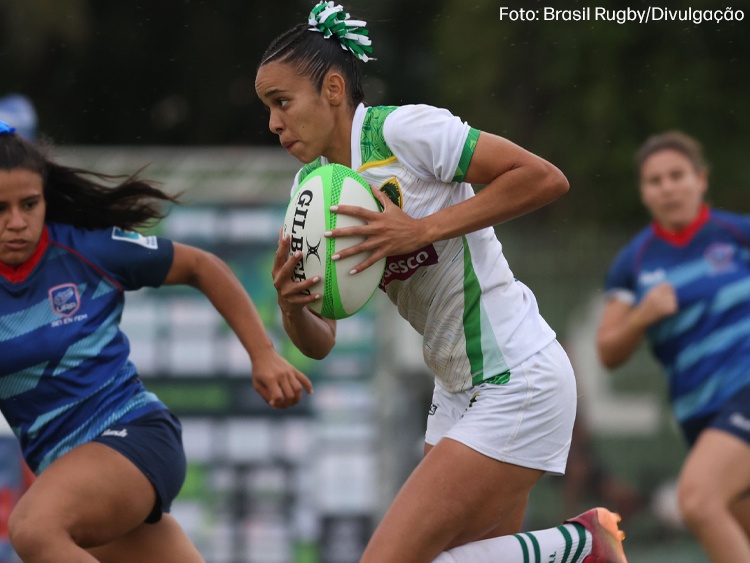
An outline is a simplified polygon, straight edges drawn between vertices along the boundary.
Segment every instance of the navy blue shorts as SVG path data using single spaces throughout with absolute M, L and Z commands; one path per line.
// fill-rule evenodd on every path
M 123 424 L 115 424 L 92 441 L 106 445 L 119 452 L 132 462 L 152 483 L 158 495 L 154 507 L 145 522 L 154 523 L 160 520 L 163 512 L 169 512 L 172 502 L 179 492 L 184 482 L 186 473 L 186 459 L 182 442 L 182 428 L 178 418 L 168 411 L 159 410 Z
M 719 429 L 738 437 L 750 445 L 750 386 L 744 388 L 725 404 L 720 411 L 711 415 L 687 421 L 681 424 L 683 433 L 689 445 L 693 446 L 701 432 L 707 428 Z

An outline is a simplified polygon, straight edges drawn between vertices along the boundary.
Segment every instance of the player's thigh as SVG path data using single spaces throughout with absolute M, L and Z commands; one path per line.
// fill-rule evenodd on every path
M 80 545 L 84 547 L 106 543 L 126 533 L 140 525 L 153 509 L 156 493 L 151 483 L 135 465 L 121 454 L 102 444 L 93 442 L 78 446 L 55 461 L 38 477 L 20 500 L 12 515 L 12 526 L 31 526 L 54 533 L 63 532 L 68 534 Z
M 502 534 L 519 532 L 530 490 L 542 475 L 542 471 L 508 464 L 488 457 L 454 440 L 447 438 L 435 445 L 410 476 L 397 495 L 370 541 L 362 562 L 430 561 L 441 552 L 451 547 L 485 537 L 488 532 L 498 529 Z
M 711 502 L 719 502 L 730 505 L 742 498 L 750 488 L 750 444 L 737 436 L 720 429 L 710 427 L 702 432 L 687 457 L 680 476 L 679 489 L 680 495 L 683 500 L 692 498 L 697 503 L 702 505 Z
M 448 548 L 485 538 L 516 533 L 521 530 L 530 492 L 545 472 L 541 470 L 499 461 L 447 437 L 436 445 L 429 456 L 423 462 L 419 477 L 438 496 L 442 514 L 436 515 L 437 525 L 443 527 L 451 539 Z M 437 483 L 442 486 L 437 490 L 430 483 Z
M 204 559 L 174 518 L 167 514 L 163 514 L 162 518 L 157 523 L 143 523 L 134 530 L 106 545 L 87 550 L 102 563 L 203 563 Z
M 733 504 L 731 508 L 734 516 L 744 530 L 746 535 L 750 538 L 750 490 L 745 495 Z

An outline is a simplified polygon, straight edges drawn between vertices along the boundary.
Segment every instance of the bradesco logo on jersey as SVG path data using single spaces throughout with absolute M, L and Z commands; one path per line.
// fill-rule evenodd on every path
M 379 287 L 381 290 L 385 290 L 388 284 L 395 280 L 404 281 L 408 279 L 420 268 L 438 263 L 438 255 L 436 250 L 432 244 L 422 248 L 409 254 L 387 257 L 384 274 Z
M 81 303 L 80 297 L 77 286 L 72 283 L 61 284 L 50 289 L 48 293 L 53 312 L 58 315 L 64 317 L 69 317 L 76 313 L 80 307 Z
M 437 252 L 432 244 L 431 244 L 409 254 L 387 257 L 384 274 L 380 284 L 379 288 L 384 291 L 389 283 L 395 280 L 404 281 L 410 278 L 420 267 L 432 265 L 438 263 L 438 257 Z M 403 209 L 403 192 L 397 178 L 393 177 L 386 181 L 379 189 L 396 205 Z

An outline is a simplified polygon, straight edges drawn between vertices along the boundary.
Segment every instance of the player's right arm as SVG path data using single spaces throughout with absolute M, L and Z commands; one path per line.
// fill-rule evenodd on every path
M 639 303 L 634 305 L 615 298 L 610 299 L 605 306 L 597 335 L 597 349 L 601 363 L 610 368 L 617 367 L 629 359 L 643 340 L 648 327 L 677 312 L 678 308 L 677 297 L 674 288 L 671 284 L 664 282 L 650 289 Z
M 335 345 L 336 331 L 336 321 L 318 316 L 306 306 L 321 298 L 320 294 L 309 293 L 310 288 L 318 282 L 317 277 L 301 281 L 294 281 L 292 277 L 297 263 L 302 259 L 301 252 L 289 256 L 290 238 L 283 239 L 280 231 L 279 243 L 275 256 L 272 272 L 274 286 L 277 292 L 278 303 L 281 310 L 284 329 L 296 347 L 305 355 L 314 359 L 324 359 Z

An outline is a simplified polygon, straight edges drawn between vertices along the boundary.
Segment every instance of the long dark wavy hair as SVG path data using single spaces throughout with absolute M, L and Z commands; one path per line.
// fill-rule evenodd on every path
M 0 171 L 23 169 L 41 175 L 43 182 L 47 221 L 63 223 L 90 229 L 104 228 L 116 226 L 126 229 L 149 226 L 164 218 L 168 212 L 163 209 L 163 203 L 177 203 L 178 198 L 157 188 L 155 182 L 138 178 L 138 172 L 130 176 L 106 174 L 64 166 L 55 162 L 48 156 L 52 149 L 50 144 L 38 146 L 16 134 L 0 134 Z

